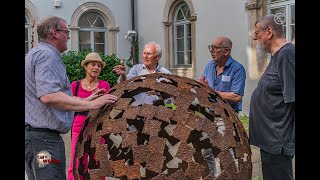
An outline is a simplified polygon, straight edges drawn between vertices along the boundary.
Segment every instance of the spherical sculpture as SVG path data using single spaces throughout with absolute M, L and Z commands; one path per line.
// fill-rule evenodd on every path
M 229 104 L 219 96 L 211 89 L 192 79 L 160 73 L 139 76 L 116 85 L 109 91 L 120 98 L 114 105 L 104 107 L 99 110 L 90 111 L 78 139 L 74 161 L 74 174 L 76 179 L 141 179 L 164 180 L 197 180 L 201 179 L 210 180 L 234 179 L 245 180 L 250 180 L 252 171 L 251 150 L 248 141 L 248 137 L 241 123 Z

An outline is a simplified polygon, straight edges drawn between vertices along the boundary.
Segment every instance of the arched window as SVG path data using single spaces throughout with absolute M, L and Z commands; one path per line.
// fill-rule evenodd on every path
M 25 55 L 27 54 L 31 47 L 30 39 L 31 35 L 30 21 L 28 16 L 25 13 Z
M 295 1 L 293 0 L 269 0 L 268 7 L 268 14 L 275 14 L 284 15 L 284 23 L 283 25 L 286 38 L 288 41 L 292 41 L 295 36 Z
M 190 15 L 190 11 L 186 3 L 181 3 L 177 8 L 174 18 L 174 50 L 175 54 L 174 61 L 174 67 L 191 67 L 192 63 L 192 57 L 191 36 L 191 22 L 189 21 Z
M 102 19 L 102 18 L 98 13 L 92 12 L 86 12 L 88 13 L 84 13 L 79 19 L 78 23 L 80 28 L 79 31 L 79 49 L 80 51 L 88 49 L 90 49 L 96 52 L 101 52 L 106 53 L 107 49 L 106 48 L 107 37 L 106 36 L 106 31 L 107 29 L 105 24 Z

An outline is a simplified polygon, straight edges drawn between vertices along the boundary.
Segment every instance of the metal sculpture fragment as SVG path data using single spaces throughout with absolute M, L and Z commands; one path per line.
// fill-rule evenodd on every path
M 110 93 L 120 97 L 114 105 L 106 106 L 100 110 L 90 111 L 78 139 L 74 161 L 74 174 L 76 179 L 80 179 L 80 175 L 85 179 L 128 179 L 177 180 L 188 179 L 197 180 L 201 179 L 210 180 L 232 179 L 251 180 L 252 165 L 251 160 L 251 151 L 248 141 L 248 137 L 239 119 L 229 104 L 218 95 L 215 91 L 192 79 L 169 74 L 155 73 L 147 75 L 139 76 L 116 85 L 110 89 Z

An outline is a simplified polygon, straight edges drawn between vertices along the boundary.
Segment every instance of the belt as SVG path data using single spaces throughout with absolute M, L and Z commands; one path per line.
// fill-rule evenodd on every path
M 25 130 L 29 131 L 33 131 L 46 132 L 50 132 L 58 134 L 60 134 L 60 132 L 55 130 L 53 130 L 46 128 L 34 128 L 27 124 L 25 126 Z

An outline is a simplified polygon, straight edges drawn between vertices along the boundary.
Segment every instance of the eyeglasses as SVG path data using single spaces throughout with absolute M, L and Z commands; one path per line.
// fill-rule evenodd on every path
M 267 29 L 268 27 L 269 29 L 268 25 L 267 27 L 265 27 L 261 29 L 254 32 L 254 36 L 257 36 L 261 30 L 262 31 L 263 31 Z
M 67 30 L 56 29 L 56 31 L 60 31 L 65 32 L 67 36 L 69 36 L 70 32 L 71 31 Z
M 217 51 L 222 48 L 224 48 L 231 49 L 228 47 L 220 46 L 208 45 L 209 52 L 212 48 L 212 50 Z
M 157 53 L 144 52 L 143 51 L 143 55 L 151 56 Z

